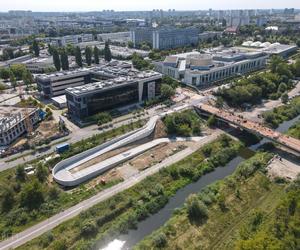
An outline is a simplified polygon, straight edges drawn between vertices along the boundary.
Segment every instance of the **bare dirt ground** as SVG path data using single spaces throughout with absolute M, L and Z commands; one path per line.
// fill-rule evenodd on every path
M 167 133 L 165 131 L 165 127 L 162 121 L 160 119 L 157 123 L 154 133 L 147 138 L 141 140 L 131 144 L 114 150 L 101 155 L 90 160 L 84 163 L 77 167 L 70 170 L 71 173 L 75 173 L 81 170 L 89 167 L 100 162 L 117 155 L 122 153 L 126 151 L 150 141 L 154 139 L 160 138 L 167 137 Z
M 170 143 L 163 143 L 149 150 L 143 154 L 134 158 L 134 159 L 130 160 L 128 164 L 135 169 L 139 171 L 145 170 L 145 169 L 150 167 L 160 162 L 170 156 L 178 152 L 195 143 L 196 142 L 174 142 Z
M 81 170 L 82 170 L 107 159 L 113 157 L 126 151 L 131 149 L 134 146 L 130 145 L 132 146 L 128 146 L 122 147 L 118 149 L 111 151 L 110 151 L 92 159 L 82 164 L 77 167 L 70 170 L 71 173 L 75 173 Z
M 285 159 L 281 158 L 275 157 L 268 166 L 267 168 L 268 172 L 268 176 L 272 179 L 279 177 L 289 180 L 295 180 L 300 173 L 300 167 L 299 165 Z
M 39 125 L 37 129 L 36 128 L 35 133 L 37 133 L 39 137 L 46 138 L 48 138 L 57 134 L 58 132 L 59 134 L 59 127 L 57 123 L 53 120 L 49 120 L 51 121 L 42 121 Z
M 100 175 L 93 179 L 89 182 L 88 182 L 86 186 L 88 190 L 89 189 L 92 188 L 100 184 L 102 184 L 103 180 L 106 182 L 110 182 L 115 181 L 122 179 L 123 179 L 122 175 L 119 169 L 117 168 L 115 168 L 108 171 L 101 175 Z

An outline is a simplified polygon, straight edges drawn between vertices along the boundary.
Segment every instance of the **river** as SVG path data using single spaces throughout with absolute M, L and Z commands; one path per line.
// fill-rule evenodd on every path
M 242 149 L 237 157 L 232 160 L 224 167 L 217 167 L 214 171 L 203 176 L 196 182 L 190 184 L 178 190 L 176 194 L 172 197 L 169 200 L 165 207 L 155 214 L 151 215 L 144 220 L 138 223 L 137 228 L 133 230 L 129 230 L 127 234 L 121 234 L 118 238 L 113 240 L 106 245 L 106 247 L 103 247 L 103 242 L 99 242 L 95 245 L 94 249 L 109 250 L 125 250 L 130 249 L 145 237 L 165 224 L 170 218 L 175 209 L 181 207 L 189 195 L 194 193 L 198 193 L 202 189 L 210 184 L 214 183 L 215 181 L 223 179 L 227 176 L 231 175 L 242 161 L 250 157 L 252 152 L 265 143 L 270 141 L 266 139 L 262 139 L 260 142 L 247 148 Z M 292 125 L 300 119 L 300 114 L 299 116 L 289 121 L 284 122 L 275 130 L 282 133 L 287 131 Z

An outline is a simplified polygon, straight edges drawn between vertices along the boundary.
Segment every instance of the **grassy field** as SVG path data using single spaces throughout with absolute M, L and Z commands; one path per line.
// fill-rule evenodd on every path
M 129 228 L 135 228 L 136 224 L 150 215 L 158 211 L 167 203 L 169 198 L 179 189 L 196 180 L 206 173 L 213 171 L 215 167 L 224 165 L 231 159 L 237 155 L 241 144 L 227 137 L 222 136 L 213 142 L 179 162 L 170 166 L 147 178 L 130 189 L 126 190 L 82 213 L 78 216 L 60 225 L 51 231 L 31 241 L 19 248 L 20 249 L 88 249 L 94 245 L 96 241 L 103 241 L 115 235 L 126 232 Z M 207 157 L 208 161 L 204 161 Z
M 40 165 L 44 170 L 45 179 L 38 180 L 37 174 L 30 175 L 26 175 L 22 178 L 18 179 L 16 174 L 18 167 L 10 169 L 0 172 L 0 184 L 1 188 L 0 195 L 0 234 L 4 237 L 8 237 L 29 227 L 79 202 L 90 197 L 95 194 L 118 183 L 123 180 L 120 179 L 109 182 L 105 185 L 101 183 L 91 188 L 88 182 L 81 185 L 67 192 L 63 190 L 52 180 L 50 171 L 55 164 L 61 160 L 72 156 L 96 146 L 106 141 L 142 126 L 145 122 L 139 121 L 110 131 L 93 136 L 92 137 L 75 143 L 71 145 L 70 149 L 59 157 L 45 163 L 41 159 L 32 161 L 21 166 L 23 168 L 31 166 L 37 169 Z M 40 204 L 33 209 L 20 204 L 25 194 L 30 193 L 33 183 L 36 183 L 39 190 Z
M 204 203 L 207 208 L 207 215 L 205 219 L 200 222 L 191 219 L 189 215 L 187 203 L 182 209 L 175 212 L 171 219 L 161 228 L 146 238 L 135 247 L 136 250 L 157 249 L 250 249 L 297 249 L 293 247 L 289 248 L 284 246 L 284 240 L 272 235 L 268 230 L 272 232 L 276 231 L 276 222 L 280 211 L 284 214 L 279 218 L 289 220 L 290 218 L 290 228 L 283 224 L 282 233 L 285 230 L 294 232 L 294 236 L 289 235 L 285 238 L 290 238 L 290 245 L 295 246 L 295 242 L 299 242 L 299 228 L 300 214 L 299 204 L 300 206 L 299 186 L 287 192 L 287 184 L 280 185 L 270 181 L 263 172 L 264 167 L 270 156 L 264 153 L 259 153 L 245 163 L 242 163 L 234 174 L 226 179 L 211 185 L 197 195 L 198 199 Z M 282 204 L 290 208 L 292 203 L 295 211 L 292 218 L 285 215 L 285 211 Z M 269 237 L 274 237 L 275 244 L 270 244 Z M 289 197 L 290 201 L 286 202 Z

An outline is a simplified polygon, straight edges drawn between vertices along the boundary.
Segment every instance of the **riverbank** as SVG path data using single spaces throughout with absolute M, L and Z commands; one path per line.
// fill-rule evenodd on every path
M 100 203 L 76 217 L 60 225 L 51 231 L 35 239 L 20 247 L 20 249 L 38 249 L 42 248 L 51 249 L 55 249 L 56 245 L 62 245 L 70 249 L 87 248 L 99 241 L 105 243 L 105 239 L 109 239 L 113 236 L 125 232 L 129 229 L 135 227 L 137 222 L 146 218 L 151 214 L 157 212 L 167 203 L 169 198 L 174 195 L 176 191 L 192 182 L 197 180 L 201 176 L 212 171 L 218 166 L 222 166 L 236 156 L 241 145 L 240 143 L 226 136 L 221 136 L 219 139 L 205 146 L 191 155 L 180 161 L 164 169 L 153 175 L 148 177 L 133 187 L 118 194 Z M 51 238 L 55 238 L 55 242 L 52 242 Z
M 277 249 L 293 249 L 288 247 L 296 244 L 296 236 L 292 234 L 293 223 L 299 223 L 299 219 L 300 209 L 294 204 L 300 204 L 299 188 L 291 188 L 286 193 L 285 188 L 292 185 L 286 184 L 278 184 L 269 180 L 264 173 L 269 160 L 272 156 L 267 153 L 257 153 L 255 156 L 240 165 L 233 175 L 225 179 L 207 187 L 195 196 L 189 198 L 182 208 L 175 211 L 171 219 L 161 228 L 146 238 L 135 247 L 136 250 L 157 249 L 252 249 L 261 249 L 265 246 L 271 247 L 271 243 Z M 279 228 L 282 235 L 276 235 L 275 231 L 277 220 L 280 227 L 285 218 L 288 222 L 283 229 Z M 200 203 L 201 211 L 198 217 L 192 217 L 195 205 Z M 286 216 L 286 210 L 282 210 L 283 206 L 288 207 L 293 206 L 294 212 Z M 192 198 L 194 204 L 189 203 Z M 290 242 L 284 240 L 290 238 Z M 280 217 L 276 218 L 279 213 Z

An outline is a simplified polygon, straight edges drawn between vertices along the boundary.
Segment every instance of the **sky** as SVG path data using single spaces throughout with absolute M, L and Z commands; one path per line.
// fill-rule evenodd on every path
M 213 8 L 214 9 L 249 9 L 294 8 L 300 9 L 300 0 L 0 0 L 0 11 L 17 10 L 48 11 L 101 11 L 104 9 L 109 9 L 129 11 L 132 10 L 143 10 L 162 9 L 166 10 L 170 9 L 183 10 L 197 10 Z

